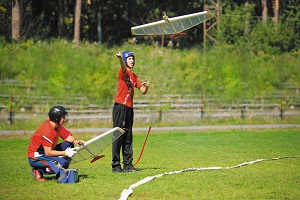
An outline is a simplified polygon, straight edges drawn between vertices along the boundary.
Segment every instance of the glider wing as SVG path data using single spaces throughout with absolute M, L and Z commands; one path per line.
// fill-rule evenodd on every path
M 207 11 L 203 11 L 205 12 L 200 12 L 181 16 L 170 18 L 169 19 L 166 15 L 163 20 L 142 25 L 133 27 L 131 29 L 132 35 L 152 35 L 173 34 L 177 34 L 200 24 L 212 18 L 213 14 Z
M 74 148 L 77 152 L 72 158 L 72 163 L 74 163 L 89 159 L 93 159 L 97 158 L 99 154 L 117 139 L 125 132 L 124 130 L 118 127 L 116 127 L 102 134 L 87 141 L 83 144 L 79 146 Z

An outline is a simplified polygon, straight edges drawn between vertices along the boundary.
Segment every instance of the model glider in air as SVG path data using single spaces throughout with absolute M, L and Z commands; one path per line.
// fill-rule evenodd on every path
M 169 18 L 169 17 L 165 15 L 163 20 L 142 25 L 133 27 L 131 29 L 132 35 L 165 35 L 163 34 L 171 35 L 171 38 L 180 37 L 186 35 L 183 31 L 187 30 L 204 22 L 212 18 L 214 15 L 208 11 L 203 11 L 205 12 L 200 12 L 181 16 Z
M 98 155 L 117 139 L 125 132 L 124 130 L 118 127 L 116 127 L 84 143 L 79 146 L 74 148 L 74 150 L 78 152 L 72 157 L 72 163 L 76 163 L 84 160 L 91 159 L 91 163 L 105 156 L 103 155 Z

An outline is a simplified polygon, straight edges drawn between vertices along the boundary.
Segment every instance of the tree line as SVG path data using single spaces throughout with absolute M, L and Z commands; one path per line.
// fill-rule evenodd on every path
M 83 42 L 94 42 L 103 43 L 109 45 L 120 45 L 132 38 L 130 27 L 151 22 L 161 20 L 164 12 L 170 17 L 183 15 L 203 11 L 206 4 L 219 2 L 221 11 L 219 30 L 214 33 L 216 37 L 220 38 L 221 42 L 228 44 L 248 44 L 269 46 L 263 48 L 275 47 L 275 52 L 290 51 L 297 50 L 300 45 L 300 5 L 298 0 L 292 0 L 286 1 L 280 0 L 244 0 L 240 1 L 228 0 L 216 0 L 212 1 L 202 0 L 197 1 L 191 0 L 179 1 L 165 0 L 167 1 L 153 0 L 131 0 L 127 1 L 119 0 L 88 0 L 84 1 L 80 0 L 63 0 L 51 1 L 37 0 L 33 1 L 29 0 L 5 0 L 0 3 L 0 28 L 2 40 L 9 41 L 17 41 L 30 39 L 35 40 L 48 40 L 52 38 L 62 38 L 78 43 Z M 189 30 L 187 36 L 179 39 L 181 43 L 188 47 L 201 44 L 203 40 L 203 26 L 198 26 Z M 139 37 L 134 42 L 153 44 L 161 43 L 164 47 L 169 39 L 164 40 L 165 36 L 158 36 L 156 37 Z M 275 31 L 279 32 L 274 34 Z

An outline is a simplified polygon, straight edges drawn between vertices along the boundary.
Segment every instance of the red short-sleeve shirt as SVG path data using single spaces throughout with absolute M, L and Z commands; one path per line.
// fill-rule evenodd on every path
M 65 140 L 68 136 L 72 135 L 71 132 L 66 129 L 62 126 L 60 126 L 56 131 L 53 127 L 50 122 L 50 120 L 46 120 L 36 131 L 33 135 L 28 148 L 27 155 L 28 153 L 28 158 L 33 157 L 34 157 L 34 153 L 42 146 L 47 146 L 52 148 L 50 149 L 54 149 L 58 142 L 59 137 Z
M 133 107 L 134 87 L 136 88 L 140 88 L 142 85 L 137 75 L 128 69 L 124 72 L 123 71 L 121 68 L 118 74 L 118 88 L 117 93 L 115 98 L 115 102 L 121 104 L 125 105 L 132 108 Z

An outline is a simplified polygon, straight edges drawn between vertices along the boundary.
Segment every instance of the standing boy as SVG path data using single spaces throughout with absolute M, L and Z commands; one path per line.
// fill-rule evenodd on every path
M 118 139 L 112 144 L 112 172 L 129 172 L 140 171 L 133 167 L 132 163 L 133 159 L 132 136 L 132 130 L 134 115 L 133 107 L 134 87 L 139 89 L 140 92 L 144 95 L 148 92 L 149 82 L 146 80 L 141 83 L 137 75 L 133 72 L 133 68 L 135 64 L 135 57 L 133 53 L 129 51 L 125 51 L 121 53 L 119 51 L 116 55 L 120 62 L 121 67 L 118 74 L 118 87 L 116 96 L 114 100 L 115 102 L 112 115 L 113 117 L 113 127 L 119 127 L 124 129 L 125 133 Z M 120 155 L 121 148 L 122 148 L 123 164 L 124 165 L 123 169 L 121 168 Z

